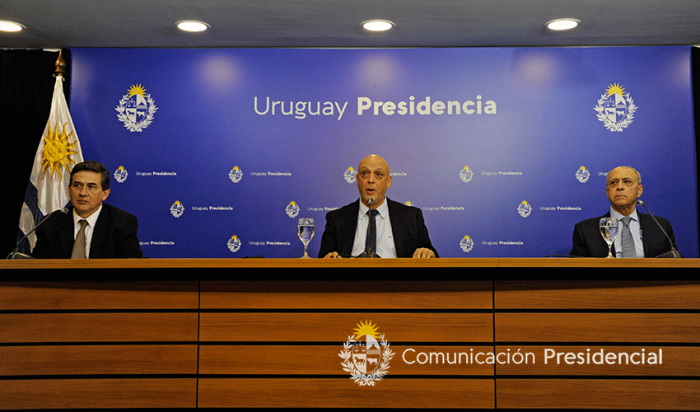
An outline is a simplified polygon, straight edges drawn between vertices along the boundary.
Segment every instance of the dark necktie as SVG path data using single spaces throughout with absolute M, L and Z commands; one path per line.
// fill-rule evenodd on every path
M 80 228 L 76 237 L 73 248 L 72 252 L 71 259 L 86 259 L 86 247 L 85 228 L 88 222 L 82 218 L 78 223 L 80 224 Z
M 632 218 L 628 216 L 622 218 L 623 226 L 621 242 L 622 242 L 622 258 L 636 258 L 636 250 L 634 244 L 633 238 L 629 226 L 629 224 Z
M 368 230 L 365 247 L 366 252 L 368 250 L 376 254 L 377 239 L 376 226 L 376 216 L 379 212 L 375 209 L 373 209 L 368 211 L 369 217 L 369 223 Z

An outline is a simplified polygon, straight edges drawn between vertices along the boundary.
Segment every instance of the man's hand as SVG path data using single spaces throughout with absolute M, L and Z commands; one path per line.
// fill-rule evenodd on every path
M 341 255 L 334 251 L 333 251 L 324 256 L 324 259 L 340 259 L 342 258 Z
M 412 257 L 415 258 L 435 258 L 435 253 L 431 250 L 427 248 L 417 248 Z

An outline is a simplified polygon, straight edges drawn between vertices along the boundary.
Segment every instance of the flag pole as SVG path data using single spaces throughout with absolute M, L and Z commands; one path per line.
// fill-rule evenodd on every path
M 68 68 L 60 48 L 55 65 L 54 77 L 56 78 L 49 117 L 35 156 L 34 163 L 20 217 L 20 230 L 18 234 L 18 241 L 13 256 L 21 248 L 27 251 L 34 248 L 36 241 L 36 235 L 34 231 L 44 219 L 57 210 L 62 210 L 69 204 L 68 183 L 72 166 L 83 161 L 82 151 L 67 104 L 63 90 L 63 81 Z M 23 256 L 16 256 L 11 258 L 20 258 Z
M 55 66 L 56 68 L 54 73 L 54 77 L 58 77 L 59 76 L 63 77 L 66 71 L 66 63 L 62 55 L 62 53 L 63 49 L 59 49 L 59 54 L 56 61 L 55 62 Z

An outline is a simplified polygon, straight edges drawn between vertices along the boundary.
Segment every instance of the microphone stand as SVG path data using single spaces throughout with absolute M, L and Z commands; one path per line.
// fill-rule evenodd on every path
M 642 206 L 646 209 L 647 213 L 651 216 L 658 227 L 659 227 L 671 246 L 671 251 L 666 252 L 660 255 L 656 256 L 656 258 L 682 258 L 682 255 L 676 250 L 670 237 L 644 203 L 643 201 L 638 199 L 636 202 L 637 204 Z

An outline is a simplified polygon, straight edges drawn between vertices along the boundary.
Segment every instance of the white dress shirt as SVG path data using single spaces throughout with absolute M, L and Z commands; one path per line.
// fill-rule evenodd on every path
M 81 218 L 76 212 L 73 208 L 74 232 L 74 239 L 76 238 L 78 233 L 80 229 L 80 225 L 78 222 L 84 219 L 89 223 L 85 227 L 86 253 L 86 258 L 89 259 L 91 243 L 92 237 L 97 220 L 102 209 L 101 205 L 93 214 L 86 218 Z
M 377 209 L 379 213 L 375 218 L 376 222 L 377 240 L 377 247 L 376 254 L 383 258 L 396 258 L 396 251 L 386 198 L 384 201 Z M 367 231 L 369 224 L 369 208 L 360 201 L 357 226 L 354 241 L 352 252 L 352 256 L 357 256 L 361 254 L 365 251 L 365 247 Z
M 642 238 L 643 234 L 641 230 L 638 213 L 637 213 L 636 208 L 630 216 L 632 219 L 629 223 L 630 231 L 635 245 L 636 257 L 641 258 L 645 258 Z M 619 220 L 619 227 L 618 233 L 614 241 L 614 245 L 616 252 L 616 258 L 622 258 L 622 232 L 625 224 L 622 221 L 623 215 L 611 208 L 610 211 L 610 216 Z

